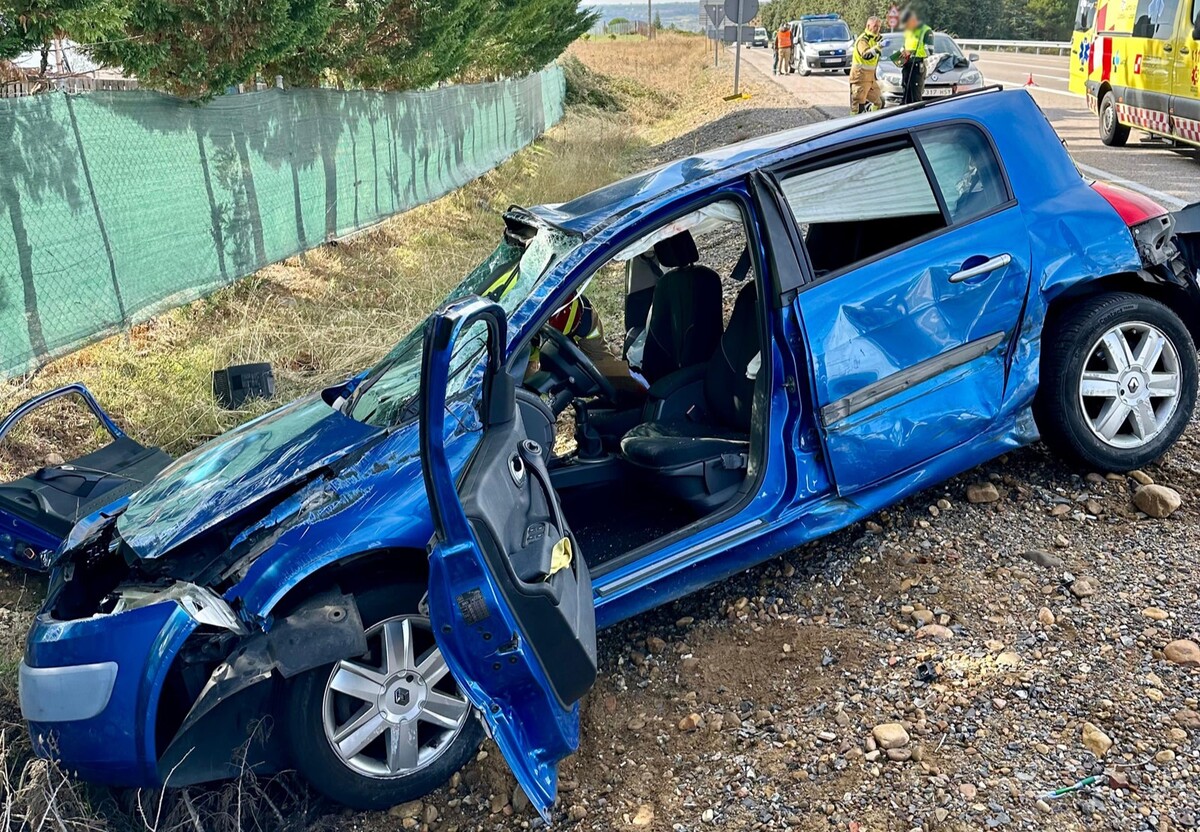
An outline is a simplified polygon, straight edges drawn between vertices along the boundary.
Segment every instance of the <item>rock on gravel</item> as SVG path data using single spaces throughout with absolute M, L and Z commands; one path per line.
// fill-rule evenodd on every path
M 989 482 L 982 483 L 974 483 L 967 486 L 966 495 L 969 502 L 975 504 L 983 504 L 995 502 L 1001 498 L 998 490 L 995 485 Z
M 1035 564 L 1042 567 L 1057 570 L 1065 569 L 1064 561 L 1059 557 L 1047 551 L 1034 549 L 1025 551 L 1021 555 L 1022 558 Z
M 927 624 L 918 630 L 916 636 L 918 639 L 925 638 L 932 639 L 936 641 L 943 641 L 952 639 L 954 636 L 954 632 L 947 627 L 939 624 Z
M 1172 663 L 1188 667 L 1200 667 L 1200 646 L 1189 640 L 1180 639 L 1169 643 L 1164 649 L 1164 657 Z
M 1151 517 L 1161 519 L 1170 516 L 1181 506 L 1182 500 L 1178 492 L 1169 487 L 1153 484 L 1140 486 L 1133 496 L 1133 501 L 1136 507 Z
M 1113 747 L 1113 740 L 1097 726 L 1090 722 L 1085 722 L 1082 729 L 1082 743 L 1098 758 L 1102 757 Z
M 1077 579 L 1071 584 L 1070 589 L 1071 593 L 1080 599 L 1093 596 L 1099 591 L 1100 585 L 1098 580 L 1094 578 L 1085 576 Z
M 872 730 L 872 736 L 880 748 L 887 750 L 905 747 L 910 741 L 910 737 L 904 726 L 899 723 L 886 723 L 875 726 Z

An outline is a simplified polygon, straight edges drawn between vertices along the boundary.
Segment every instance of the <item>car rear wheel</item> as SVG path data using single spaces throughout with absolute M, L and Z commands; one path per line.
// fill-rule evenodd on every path
M 289 685 L 286 707 L 286 722 L 293 763 L 315 788 L 339 803 L 358 809 L 383 809 L 421 797 L 443 784 L 473 756 L 483 738 L 483 729 L 442 658 L 426 616 L 396 611 L 404 606 L 415 608 L 414 598 L 401 606 L 396 600 L 404 594 L 390 589 L 372 591 L 357 598 L 366 629 L 368 653 L 330 664 L 297 676 Z
M 1111 91 L 1105 93 L 1100 105 L 1100 136 L 1103 143 L 1107 146 L 1121 147 L 1125 146 L 1130 136 L 1131 128 L 1120 123 L 1117 117 L 1115 93 Z
M 1156 300 L 1130 293 L 1112 293 L 1077 303 L 1043 339 L 1042 375 L 1038 396 L 1037 421 L 1048 444 L 1096 470 L 1122 472 L 1143 466 L 1161 456 L 1180 436 L 1191 417 L 1197 394 L 1197 352 L 1186 326 L 1170 309 Z

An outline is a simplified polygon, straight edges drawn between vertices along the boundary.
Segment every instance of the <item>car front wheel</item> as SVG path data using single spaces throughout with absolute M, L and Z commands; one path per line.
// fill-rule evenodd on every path
M 447 667 L 436 644 L 428 618 L 415 614 L 387 614 L 395 611 L 395 592 L 373 592 L 359 598 L 368 644 L 368 653 L 315 669 L 291 679 L 287 700 L 286 722 L 293 763 L 314 787 L 335 801 L 357 809 L 382 809 L 422 797 L 442 785 L 473 756 L 483 738 L 483 729 Z
M 1112 293 L 1079 302 L 1059 320 L 1059 325 L 1043 335 L 1042 375 L 1038 397 L 1038 424 L 1048 444 L 1098 471 L 1125 472 L 1156 460 L 1178 439 L 1190 419 L 1196 401 L 1198 369 L 1196 348 L 1186 327 L 1176 314 L 1157 300 L 1131 293 Z

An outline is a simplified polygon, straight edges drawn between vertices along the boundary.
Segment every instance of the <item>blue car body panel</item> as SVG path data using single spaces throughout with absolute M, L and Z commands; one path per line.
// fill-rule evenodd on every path
M 312 394 L 230 431 L 173 463 L 146 487 L 133 496 L 117 524 L 124 541 L 143 559 L 155 559 L 187 539 L 195 536 L 336 460 L 349 450 L 382 432 L 352 419 L 327 404 L 319 394 Z
M 768 278 L 793 289 L 773 305 L 766 325 L 770 351 L 762 364 L 770 374 L 758 488 L 738 512 L 636 560 L 594 575 L 596 624 L 603 627 L 674 599 L 846 525 L 915 492 L 1038 438 L 1030 407 L 1037 387 L 1041 332 L 1049 302 L 1084 281 L 1142 269 L 1135 243 L 1120 216 L 1080 176 L 1039 109 L 1026 92 L 976 94 L 940 104 L 815 125 L 664 165 L 562 205 L 532 209 L 542 220 L 581 235 L 579 246 L 552 269 L 523 306 L 509 316 L 507 348 L 510 357 L 574 291 L 577 280 L 657 222 L 719 195 L 739 202 L 747 213 L 758 263 L 793 262 L 787 269 L 768 268 Z M 255 553 L 248 566 L 223 593 L 246 621 L 265 630 L 288 593 L 324 568 L 364 553 L 389 552 L 399 572 L 418 571 L 434 528 L 425 491 L 416 421 L 383 431 L 355 422 L 315 396 L 300 400 L 208 444 L 178 462 L 132 499 L 118 523 L 123 538 L 140 557 L 162 561 L 186 555 L 193 541 L 221 525 L 246 516 L 231 543 Z M 951 121 L 978 124 L 991 136 L 1006 170 L 1015 204 L 975 224 L 932 239 L 859 270 L 870 279 L 851 293 L 836 280 L 815 283 L 783 240 L 767 240 L 754 177 L 799 159 L 879 137 Z M 102 714 L 79 723 L 33 725 L 35 737 L 54 736 L 54 754 L 92 780 L 143 785 L 157 782 L 155 720 L 164 676 L 196 624 L 175 601 L 105 617 L 59 622 L 43 611 L 30 634 L 26 663 L 47 668 L 112 659 L 119 667 L 114 694 Z M 1002 339 L 962 364 L 839 422 L 825 423 L 822 410 L 860 389 L 965 344 L 985 344 L 997 333 Z M 507 757 L 529 767 L 521 782 L 546 778 L 548 761 L 576 741 L 569 713 L 519 738 L 493 724 Z M 456 417 L 444 438 L 449 483 L 460 474 L 477 442 L 479 424 L 469 399 L 449 403 Z M 974 255 L 1012 254 L 1009 269 L 960 293 L 948 292 L 945 276 L 963 265 L 963 233 Z M 477 703 L 492 696 L 473 679 L 467 682 Z M 433 566 L 438 584 L 451 587 L 458 578 Z M 451 592 L 430 603 L 445 613 Z M 482 365 L 466 389 L 479 385 Z M 454 673 L 470 677 L 460 661 Z

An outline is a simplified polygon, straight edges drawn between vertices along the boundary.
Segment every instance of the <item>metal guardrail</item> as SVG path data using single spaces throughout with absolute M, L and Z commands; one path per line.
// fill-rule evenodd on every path
M 1013 41 L 982 39 L 974 39 L 954 38 L 960 47 L 965 50 L 975 47 L 984 51 L 999 51 L 1030 52 L 1041 55 L 1043 51 L 1061 55 L 1068 54 L 1073 46 L 1070 42 L 1038 41 Z

